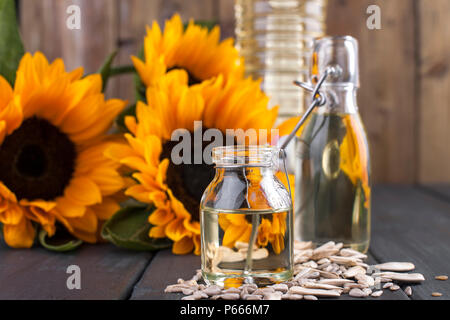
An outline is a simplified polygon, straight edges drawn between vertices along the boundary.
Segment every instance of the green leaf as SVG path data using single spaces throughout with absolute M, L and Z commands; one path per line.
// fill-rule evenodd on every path
M 41 245 L 45 248 L 51 251 L 64 252 L 73 250 L 80 246 L 84 241 L 77 239 L 72 236 L 66 231 L 59 230 L 57 227 L 57 231 L 54 236 L 50 237 L 51 238 L 47 237 L 47 232 L 43 229 L 39 230 L 38 239 Z
M 128 116 L 135 116 L 136 114 L 136 104 L 133 104 L 124 109 L 118 116 L 116 120 L 117 127 L 123 132 L 129 132 L 129 131 L 125 124 L 125 117 Z
M 111 74 L 111 70 L 112 64 L 118 52 L 116 50 L 109 55 L 102 66 L 99 70 L 99 72 L 102 78 L 102 92 L 104 92 L 107 86 L 108 81 Z
M 20 36 L 15 9 L 15 0 L 0 0 L 0 74 L 12 85 L 14 84 L 17 70 L 20 61 L 24 53 L 24 47 Z
M 123 208 L 119 211 L 105 223 L 102 229 L 102 237 L 119 247 L 127 249 L 143 251 L 151 251 L 170 247 L 171 243 L 168 239 L 153 239 L 148 236 L 151 225 L 148 220 L 149 213 L 154 209 L 144 205 L 136 205 Z

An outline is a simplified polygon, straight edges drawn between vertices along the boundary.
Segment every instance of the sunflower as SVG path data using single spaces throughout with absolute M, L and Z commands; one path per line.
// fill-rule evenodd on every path
M 179 254 L 191 252 L 200 253 L 200 239 L 199 206 L 203 192 L 214 176 L 214 167 L 205 163 L 199 164 L 184 164 L 176 165 L 170 160 L 173 147 L 177 144 L 170 140 L 173 132 L 179 129 L 185 129 L 194 135 L 194 120 L 203 121 L 205 128 L 216 128 L 226 134 L 226 129 L 246 129 L 253 128 L 271 130 L 277 115 L 277 109 L 267 109 L 268 99 L 261 91 L 258 82 L 247 79 L 226 82 L 221 75 L 197 85 L 189 86 L 189 75 L 185 70 L 177 69 L 164 74 L 155 86 L 147 88 L 146 97 L 149 104 L 137 102 L 136 117 L 126 117 L 125 123 L 130 132 L 124 136 L 129 143 L 112 147 L 107 151 L 108 156 L 133 170 L 133 176 L 137 183 L 126 190 L 126 195 L 131 196 L 140 201 L 154 204 L 156 209 L 149 217 L 149 222 L 154 226 L 150 229 L 149 236 L 155 238 L 167 237 L 174 241 L 173 252 Z
M 271 219 L 263 218 L 258 222 L 258 228 L 255 246 L 261 247 L 265 247 L 270 243 L 275 254 L 279 254 L 284 250 L 284 246 L 286 235 L 286 220 L 291 213 L 285 212 L 280 212 L 272 215 Z M 224 232 L 224 235 L 222 245 L 231 248 L 235 247 L 236 242 L 242 242 L 247 243 L 249 242 L 252 230 L 252 225 L 247 219 L 245 214 L 219 214 L 219 224 Z M 251 195 L 252 194 L 260 194 L 260 192 L 252 192 L 249 189 L 249 201 L 251 204 L 253 209 L 258 208 L 258 204 L 266 202 L 264 201 L 255 201 Z M 276 176 L 287 188 L 287 181 L 284 173 L 277 171 Z M 288 175 L 292 194 L 294 194 L 294 175 Z M 253 184 L 259 189 L 259 183 Z
M 124 186 L 124 181 L 117 171 L 119 167 L 117 163 L 103 156 L 104 151 L 113 144 L 112 137 L 105 135 L 113 120 L 124 107 L 126 102 L 119 100 L 105 100 L 101 91 L 102 83 L 100 75 L 96 74 L 82 78 L 83 69 L 79 68 L 71 72 L 66 72 L 63 61 L 59 58 L 50 64 L 42 53 L 37 52 L 33 56 L 28 53 L 23 56 L 18 69 L 14 88 L 0 75 L 0 221 L 3 225 L 4 239 L 9 246 L 17 248 L 30 248 L 35 240 L 36 226 L 40 225 L 51 237 L 55 232 L 55 223 L 59 222 L 76 237 L 90 243 L 96 242 L 100 224 L 118 210 L 117 194 Z
M 243 65 L 231 38 L 220 42 L 220 29 L 217 25 L 209 32 L 207 28 L 197 25 L 191 20 L 185 29 L 179 15 L 175 14 L 171 19 L 165 22 L 164 32 L 162 32 L 157 22 L 153 23 L 152 27 L 147 27 L 147 34 L 144 40 L 144 62 L 136 57 L 132 57 L 135 68 L 146 87 L 150 87 L 156 85 L 159 79 L 167 72 L 174 69 L 185 69 L 189 76 L 189 84 L 192 85 L 222 75 L 226 80 L 243 78 Z

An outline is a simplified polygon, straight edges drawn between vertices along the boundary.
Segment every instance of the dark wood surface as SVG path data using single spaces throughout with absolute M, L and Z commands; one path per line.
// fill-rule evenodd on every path
M 86 245 L 73 252 L 67 253 L 53 253 L 40 248 L 28 250 L 14 250 L 0 244 L 0 299 L 131 299 L 135 300 L 156 299 L 179 299 L 180 295 L 162 293 L 165 287 L 176 282 L 178 278 L 189 279 L 200 266 L 200 257 L 192 255 L 177 256 L 166 250 L 155 253 L 125 251 L 106 244 L 93 246 Z M 437 275 L 450 275 L 450 199 L 448 195 L 449 185 L 421 187 L 395 186 L 378 186 L 373 190 L 372 238 L 369 253 L 369 264 L 391 261 L 412 261 L 416 266 L 416 271 L 424 274 L 426 281 L 422 284 L 413 286 L 413 294 L 410 298 L 400 290 L 395 292 L 387 291 L 379 299 L 406 300 L 439 299 L 450 299 L 450 281 L 440 281 L 433 279 Z M 66 283 L 69 276 L 66 272 L 68 265 L 78 265 L 81 269 L 81 290 L 67 290 Z M 439 292 L 443 294 L 440 298 L 431 297 L 431 292 Z M 347 295 L 339 299 L 351 299 Z

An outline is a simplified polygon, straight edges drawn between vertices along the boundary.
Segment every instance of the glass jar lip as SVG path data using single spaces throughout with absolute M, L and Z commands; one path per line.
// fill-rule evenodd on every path
M 222 146 L 213 148 L 212 153 L 212 160 L 216 165 L 216 167 L 239 167 L 258 166 L 269 167 L 275 165 L 275 157 L 279 154 L 280 150 L 278 147 L 269 145 L 240 145 L 234 146 Z

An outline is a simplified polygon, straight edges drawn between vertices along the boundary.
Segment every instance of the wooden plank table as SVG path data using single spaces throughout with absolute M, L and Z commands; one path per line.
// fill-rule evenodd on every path
M 85 245 L 73 252 L 65 253 L 53 253 L 40 248 L 34 248 L 30 250 L 14 250 L 0 244 L 0 299 L 130 299 L 134 300 L 157 299 L 173 300 L 182 297 L 177 294 L 163 294 L 164 288 L 169 284 L 175 283 L 178 278 L 190 279 L 200 265 L 200 257 L 192 255 L 177 256 L 166 250 L 154 253 L 125 251 L 109 244 L 95 245 Z M 412 261 L 416 266 L 416 271 L 424 274 L 426 281 L 422 284 L 413 286 L 413 294 L 410 298 L 401 290 L 393 292 L 387 290 L 379 299 L 403 300 L 442 299 L 450 299 L 450 281 L 440 281 L 433 279 L 437 275 L 450 275 L 450 199 L 448 195 L 449 185 L 421 187 L 393 186 L 376 186 L 373 191 L 372 236 L 369 257 L 370 264 L 392 261 Z M 67 290 L 66 281 L 69 276 L 66 272 L 69 265 L 78 265 L 81 270 L 81 290 Z M 439 292 L 443 294 L 440 298 L 432 297 L 431 292 Z M 338 299 L 353 299 L 347 295 Z

